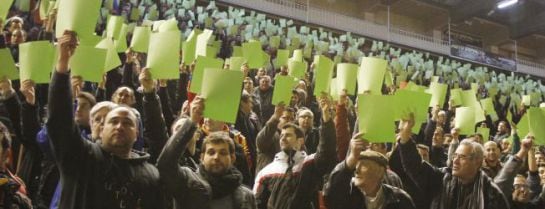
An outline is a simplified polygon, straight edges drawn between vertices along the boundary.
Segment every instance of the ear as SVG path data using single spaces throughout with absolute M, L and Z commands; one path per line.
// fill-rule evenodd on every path
M 234 165 L 236 161 L 236 154 L 235 153 L 231 153 L 230 156 L 231 160 L 231 164 Z

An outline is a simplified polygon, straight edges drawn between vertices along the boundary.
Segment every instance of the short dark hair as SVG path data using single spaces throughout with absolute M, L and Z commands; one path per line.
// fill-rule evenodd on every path
M 202 144 L 202 153 L 205 153 L 207 148 L 206 147 L 207 144 L 221 144 L 225 143 L 228 144 L 230 154 L 234 154 L 235 152 L 235 146 L 234 141 L 227 133 L 219 132 L 215 132 L 210 134 L 206 137 L 205 138 Z
M 90 103 L 91 107 L 92 107 L 96 104 L 96 100 L 94 96 L 91 94 L 87 92 L 81 91 L 81 93 L 80 91 L 76 97 L 77 98 L 82 98 L 86 100 Z
M 294 131 L 296 135 L 297 138 L 302 138 L 306 137 L 304 135 L 304 131 L 297 125 L 293 123 L 287 123 L 282 126 L 282 129 L 286 129 L 290 128 L 294 129 Z

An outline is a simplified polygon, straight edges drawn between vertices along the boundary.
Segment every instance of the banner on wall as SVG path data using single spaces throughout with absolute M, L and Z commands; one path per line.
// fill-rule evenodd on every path
M 513 71 L 517 71 L 517 65 L 515 60 L 490 53 L 474 47 L 452 44 L 451 47 L 451 56 L 470 61 L 479 63 L 493 67 L 506 70 Z

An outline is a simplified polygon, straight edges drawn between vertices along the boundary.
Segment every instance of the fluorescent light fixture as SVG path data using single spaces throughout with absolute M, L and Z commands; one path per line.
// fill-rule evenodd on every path
M 500 9 L 506 8 L 511 6 L 519 2 L 517 1 L 519 0 L 504 0 L 502 1 L 497 4 L 497 8 Z

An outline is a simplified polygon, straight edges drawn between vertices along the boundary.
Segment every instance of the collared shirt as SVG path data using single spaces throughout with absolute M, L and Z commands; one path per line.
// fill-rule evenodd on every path
M 385 200 L 383 190 L 381 185 L 375 197 L 371 197 L 364 194 L 365 198 L 366 208 L 369 209 L 379 209 L 383 208 Z

